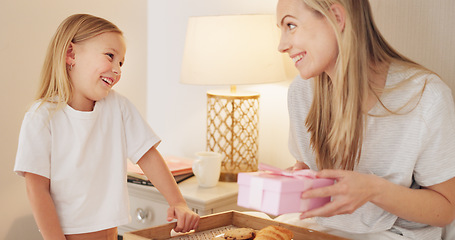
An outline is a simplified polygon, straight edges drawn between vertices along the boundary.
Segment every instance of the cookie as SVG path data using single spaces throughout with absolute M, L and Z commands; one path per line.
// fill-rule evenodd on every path
M 236 229 L 231 229 L 225 232 L 224 237 L 225 239 L 232 240 L 243 240 L 254 239 L 256 233 L 254 229 L 250 228 L 238 228 Z

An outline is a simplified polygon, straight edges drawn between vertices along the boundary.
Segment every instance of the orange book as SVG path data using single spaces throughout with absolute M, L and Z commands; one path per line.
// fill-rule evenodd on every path
M 165 156 L 164 159 L 169 169 L 173 175 L 174 176 L 182 175 L 192 173 L 192 165 L 194 160 L 192 159 L 185 158 L 173 156 Z M 141 179 L 148 180 L 141 168 L 136 164 L 135 164 L 128 160 L 127 171 L 128 175 L 139 178 Z

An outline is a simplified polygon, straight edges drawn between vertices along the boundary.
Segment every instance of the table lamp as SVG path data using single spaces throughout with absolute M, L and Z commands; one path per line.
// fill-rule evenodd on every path
M 258 153 L 259 93 L 248 91 L 237 91 L 236 85 L 268 83 L 288 80 L 295 76 L 295 72 L 292 72 L 292 61 L 277 51 L 279 40 L 279 30 L 276 25 L 276 19 L 274 15 L 229 15 L 225 16 L 213 16 L 189 17 L 181 73 L 181 83 L 201 85 L 231 85 L 230 90 L 212 90 L 207 92 L 207 135 L 206 150 L 222 153 L 223 157 L 220 177 L 220 181 L 232 182 L 237 180 L 237 173 L 257 171 L 258 165 Z

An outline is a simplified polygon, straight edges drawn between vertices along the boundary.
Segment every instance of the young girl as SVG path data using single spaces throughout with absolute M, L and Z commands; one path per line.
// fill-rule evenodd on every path
M 143 119 L 133 105 L 125 98 L 111 89 L 120 79 L 126 48 L 121 30 L 116 26 L 107 20 L 86 14 L 77 14 L 69 17 L 59 26 L 49 46 L 43 68 L 37 101 L 26 114 L 21 129 L 15 167 L 15 171 L 20 175 L 25 177 L 27 191 L 36 222 L 44 239 L 117 239 L 117 226 L 127 224 L 129 220 L 128 199 L 126 180 L 126 172 L 127 158 L 140 166 L 147 176 L 164 196 L 170 205 L 167 220 L 177 219 L 176 232 L 186 232 L 197 227 L 200 217 L 189 209 L 163 159 L 156 148 L 160 140 Z
M 316 222 L 300 221 L 324 231 L 355 239 L 441 239 L 441 228 L 455 219 L 455 114 L 453 98 L 450 90 L 437 75 L 403 56 L 393 49 L 380 34 L 373 20 L 368 0 L 279 0 L 277 7 L 277 21 L 282 33 L 279 50 L 293 59 L 302 79 L 296 79 L 289 88 L 288 103 L 290 118 L 290 149 L 297 162 L 293 168 L 308 168 L 319 170 L 318 177 L 337 179 L 333 186 L 308 191 L 302 194 L 302 199 L 331 196 L 333 201 L 324 206 L 301 214 L 302 219 L 315 217 Z

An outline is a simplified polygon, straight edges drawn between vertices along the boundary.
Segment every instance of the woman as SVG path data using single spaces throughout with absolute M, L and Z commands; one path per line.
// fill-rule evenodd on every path
M 436 74 L 400 54 L 387 43 L 378 30 L 373 20 L 368 0 L 279 0 L 277 7 L 277 21 L 282 33 L 278 51 L 286 53 L 293 59 L 302 79 L 296 79 L 290 86 L 288 100 L 290 119 L 290 149 L 297 162 L 293 169 L 308 168 L 319 170 L 318 177 L 335 178 L 337 183 L 332 186 L 309 191 L 301 195 L 303 199 L 317 197 L 332 196 L 332 202 L 322 207 L 300 214 L 301 219 L 316 217 L 317 229 L 356 239 L 405 239 L 441 239 L 441 228 L 453 221 L 455 217 L 455 136 L 455 110 L 451 91 Z

